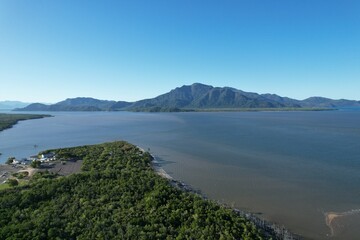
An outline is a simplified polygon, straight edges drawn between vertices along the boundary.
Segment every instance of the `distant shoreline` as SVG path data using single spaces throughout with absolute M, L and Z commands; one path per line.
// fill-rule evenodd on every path
M 214 108 L 216 109 L 196 109 L 192 112 L 292 112 L 311 111 L 334 111 L 339 109 L 333 108 L 230 108 L 218 109 Z
M 39 119 L 47 117 L 51 117 L 51 115 L 43 114 L 20 114 L 4 113 L 0 113 L 0 132 L 7 129 L 11 128 L 15 125 L 20 121 L 30 120 L 35 119 Z
M 132 112 L 155 113 L 163 113 L 186 112 L 301 112 L 324 111 L 336 111 L 340 109 L 336 108 L 308 108 L 302 107 L 304 108 L 172 108 L 168 109 L 156 108 L 143 108 L 128 110 L 22 110 L 20 109 L 11 111 L 15 112 Z

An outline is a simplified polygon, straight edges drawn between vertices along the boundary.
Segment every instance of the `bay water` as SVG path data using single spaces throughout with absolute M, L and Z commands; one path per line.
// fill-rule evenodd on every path
M 12 156 L 19 158 L 28 157 L 46 149 L 84 145 L 119 140 L 126 140 L 147 150 L 157 157 L 165 171 L 174 178 L 184 182 L 199 190 L 207 197 L 236 208 L 255 213 L 260 217 L 284 226 L 293 232 L 310 239 L 356 239 L 360 234 L 360 114 L 355 108 L 335 111 L 305 112 L 227 112 L 205 113 L 141 113 L 119 112 L 52 112 L 53 117 L 21 122 L 10 129 L 0 132 L 0 163 Z M 329 216 L 334 217 L 329 225 Z

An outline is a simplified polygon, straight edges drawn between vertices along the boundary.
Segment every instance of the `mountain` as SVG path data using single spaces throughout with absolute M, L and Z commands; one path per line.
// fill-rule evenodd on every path
M 110 109 L 110 107 L 116 103 L 115 101 L 100 100 L 92 98 L 89 98 L 79 97 L 77 98 L 67 99 L 50 106 L 50 110 L 55 111 L 77 111 L 75 110 L 82 111 L 106 111 Z
M 156 107 L 165 108 L 184 108 L 190 105 L 194 101 L 200 98 L 211 90 L 213 87 L 201 84 L 196 83 L 190 86 L 183 86 L 170 91 L 169 93 L 166 93 L 154 98 L 150 99 L 141 100 L 134 103 L 127 108 L 132 110 L 137 109 Z
M 286 97 L 282 97 L 275 94 L 260 94 L 267 99 L 280 103 L 286 105 L 292 105 L 297 107 L 302 106 L 302 104 L 300 100 L 293 99 Z
M 186 85 L 172 90 L 168 93 L 159 96 L 155 98 L 138 101 L 126 108 L 128 110 L 138 110 L 165 109 L 200 109 L 219 108 L 217 109 L 226 108 L 270 108 L 293 107 L 300 107 L 300 104 L 280 102 L 255 93 L 247 92 L 228 87 L 214 87 L 198 83 L 196 83 L 189 86 Z
M 27 106 L 31 103 L 27 103 L 18 101 L 0 101 L 0 109 L 7 110 L 11 110 L 17 108 L 22 108 Z
M 24 108 L 16 109 L 18 111 L 105 111 L 118 110 L 116 108 L 117 104 L 121 103 L 122 108 L 127 106 L 131 103 L 123 102 L 110 101 L 104 100 L 100 100 L 92 98 L 79 97 L 77 98 L 70 98 L 52 105 L 47 105 L 39 103 L 35 103 L 31 104 Z
M 131 111 L 186 111 L 216 109 L 240 109 L 248 108 L 252 109 L 261 108 L 295 108 L 299 109 L 304 108 L 325 108 L 348 107 L 360 107 L 360 101 L 345 100 L 345 99 L 336 100 L 320 97 L 313 97 L 303 100 L 298 100 L 280 96 L 273 94 L 261 94 L 243 91 L 229 87 L 215 87 L 199 83 L 195 83 L 191 85 L 186 85 L 174 89 L 169 92 L 150 99 L 146 99 L 134 102 L 97 100 L 93 98 L 74 98 L 65 100 L 52 105 L 48 105 L 37 103 L 31 104 L 24 108 L 16 109 L 19 111 L 124 111 L 122 110 Z
M 193 110 L 220 109 L 263 108 L 330 108 L 353 107 L 360 107 L 360 101 L 348 100 L 342 99 L 336 100 L 320 97 L 313 97 L 303 100 L 298 100 L 279 96 L 275 94 L 261 94 L 243 91 L 229 87 L 214 87 L 198 83 L 187 85 L 174 89 L 169 92 L 154 98 L 139 101 L 134 103 L 124 109 L 135 111 L 157 111 L 180 110 L 193 109 Z
M 16 108 L 15 111 L 49 111 L 49 106 L 41 103 L 35 103 L 31 104 L 23 108 Z

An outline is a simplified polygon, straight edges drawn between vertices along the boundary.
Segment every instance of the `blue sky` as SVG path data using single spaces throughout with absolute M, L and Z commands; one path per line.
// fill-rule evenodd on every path
M 55 102 L 71 97 L 83 96 L 103 99 L 132 101 L 156 96 L 176 87 L 199 82 L 215 86 L 231 86 L 242 90 L 263 93 L 275 93 L 279 95 L 302 99 L 312 96 L 323 96 L 337 99 L 343 98 L 360 100 L 360 0 L 248 0 L 202 1 L 198 0 L 129 1 L 19 0 L 0 0 L 0 100 L 20 100 L 28 102 Z

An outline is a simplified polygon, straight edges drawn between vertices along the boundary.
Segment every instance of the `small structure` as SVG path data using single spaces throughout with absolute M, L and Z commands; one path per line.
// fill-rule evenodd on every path
M 14 165 L 19 164 L 23 165 L 27 165 L 31 163 L 31 162 L 32 161 L 25 158 L 20 159 L 22 160 L 13 159 L 13 160 L 12 164 Z
M 29 165 L 32 161 L 26 158 L 24 158 L 20 160 L 20 164 L 25 165 Z
M 14 158 L 15 159 L 13 159 L 11 164 L 15 164 L 13 165 L 18 164 L 19 164 L 19 160 L 18 160 Z
M 38 160 L 38 156 L 36 155 L 32 155 L 34 156 L 30 156 L 29 159 L 31 161 L 33 161 Z
M 51 152 L 49 153 L 41 154 L 41 156 L 40 161 L 43 162 L 47 162 L 56 160 L 56 158 L 55 153 Z

